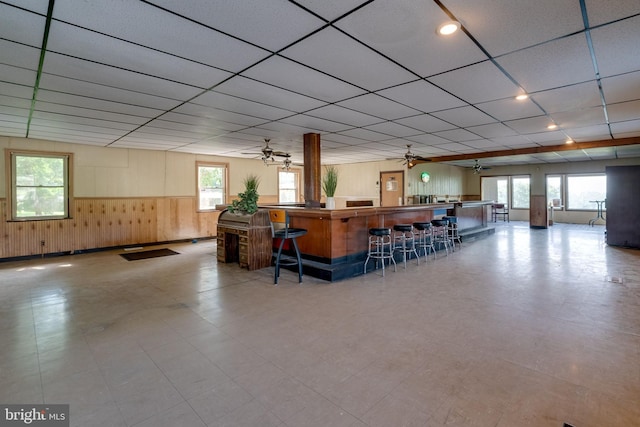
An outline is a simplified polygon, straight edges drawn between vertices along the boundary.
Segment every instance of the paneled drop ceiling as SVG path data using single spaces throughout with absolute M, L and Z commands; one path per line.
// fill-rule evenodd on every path
M 415 154 L 468 167 L 472 162 L 463 155 L 481 156 L 485 165 L 566 162 L 640 156 L 640 144 L 619 146 L 620 141 L 640 142 L 640 8 L 639 0 L 432 0 L 232 0 L 107 0 L 0 0 L 0 135 L 33 138 L 107 147 L 121 147 L 246 157 L 245 152 L 259 152 L 268 137 L 274 149 L 291 153 L 292 160 L 302 162 L 302 138 L 305 133 L 321 133 L 323 163 L 348 163 L 401 158 L 410 143 Z M 562 146 L 568 138 L 579 144 L 604 140 L 603 147 L 567 151 L 535 152 L 538 147 Z M 437 25 L 451 19 L 461 22 L 462 30 L 447 38 L 436 34 Z M 496 157 L 491 153 L 530 148 L 528 154 Z M 522 102 L 514 99 L 522 92 L 530 96 Z

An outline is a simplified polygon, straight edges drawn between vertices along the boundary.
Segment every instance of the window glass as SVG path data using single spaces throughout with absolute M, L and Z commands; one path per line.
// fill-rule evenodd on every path
M 298 202 L 299 186 L 299 171 L 295 170 L 280 170 L 278 178 L 279 192 L 279 203 L 294 203 Z
M 198 163 L 197 167 L 198 173 L 198 204 L 199 210 L 213 210 L 217 204 L 224 204 L 226 199 L 226 165 Z
M 597 210 L 596 200 L 601 201 L 606 199 L 606 174 L 594 174 L 592 175 L 567 175 L 567 205 L 568 209 L 586 210 Z
M 69 155 L 49 154 L 36 154 L 11 152 L 12 210 L 12 220 L 34 219 L 67 218 L 69 214 Z
M 526 209 L 529 208 L 530 198 L 530 177 L 516 176 L 512 178 L 512 207 L 517 209 L 518 208 Z
M 499 203 L 503 203 L 508 205 L 508 180 L 506 179 L 498 179 L 496 185 L 497 183 L 497 198 L 496 202 Z
M 562 177 L 558 175 L 550 176 L 552 175 L 546 177 L 546 183 L 547 201 L 548 205 L 559 207 L 564 205 L 562 198 L 562 189 L 561 185 L 562 181 Z

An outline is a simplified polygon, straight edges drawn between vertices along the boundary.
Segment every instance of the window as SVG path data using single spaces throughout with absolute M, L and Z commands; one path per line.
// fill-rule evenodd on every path
M 198 196 L 198 210 L 202 211 L 213 210 L 217 204 L 223 204 L 226 202 L 227 184 L 227 165 L 213 163 L 197 162 Z
M 496 202 L 499 203 L 503 203 L 508 205 L 509 200 L 508 195 L 508 179 L 498 179 L 496 183 L 497 187 L 497 195 Z
M 297 203 L 300 199 L 299 195 L 300 179 L 300 171 L 295 169 L 285 170 L 280 168 L 278 175 L 279 199 L 279 203 Z
M 567 208 L 577 210 L 597 210 L 596 200 L 601 201 L 606 199 L 606 174 L 592 174 L 590 175 L 567 175 Z
M 517 209 L 528 209 L 530 202 L 530 176 L 513 176 L 512 179 L 512 208 Z
M 547 204 L 559 207 L 564 205 L 562 195 L 562 175 L 548 175 L 546 178 L 546 186 Z
M 70 195 L 70 166 L 72 155 L 67 153 L 44 153 L 21 151 L 8 151 L 10 160 L 10 168 L 11 196 L 9 202 L 11 206 L 11 220 L 58 219 L 69 217 Z

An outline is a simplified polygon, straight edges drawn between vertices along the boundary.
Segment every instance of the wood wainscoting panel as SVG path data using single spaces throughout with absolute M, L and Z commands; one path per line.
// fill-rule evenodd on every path
M 215 236 L 219 211 L 205 212 L 196 212 L 196 197 L 163 197 L 161 198 L 75 198 L 71 207 L 72 218 L 59 220 L 7 221 L 8 215 L 6 199 L 0 199 L 0 235 L 2 239 L 0 246 L 0 258 L 7 258 L 76 251 L 198 238 Z

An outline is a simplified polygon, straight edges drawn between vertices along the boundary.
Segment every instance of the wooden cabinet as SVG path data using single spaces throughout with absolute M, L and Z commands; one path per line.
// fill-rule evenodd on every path
M 547 216 L 548 212 L 546 199 L 546 195 L 532 195 L 530 198 L 530 228 L 548 228 L 548 220 Z
M 232 263 L 236 262 L 243 268 L 253 270 L 270 267 L 272 258 L 272 237 L 268 211 L 260 210 L 252 215 L 237 215 L 225 210 L 220 215 L 217 228 L 217 261 L 223 263 Z

